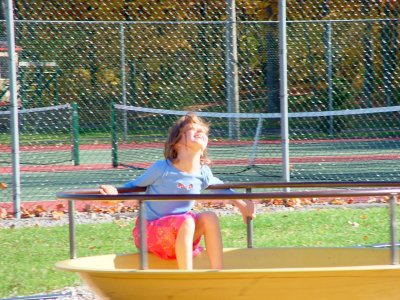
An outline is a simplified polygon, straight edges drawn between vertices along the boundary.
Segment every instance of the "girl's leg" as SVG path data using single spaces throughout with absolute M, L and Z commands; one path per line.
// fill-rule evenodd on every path
M 210 267 L 213 269 L 222 269 L 223 265 L 223 249 L 221 233 L 219 222 L 219 220 L 216 214 L 212 212 L 205 212 L 199 214 L 196 222 L 196 226 L 193 239 L 195 240 L 204 235 L 205 239 L 205 244 L 209 259 L 210 263 Z
M 187 218 L 182 224 L 178 232 L 176 239 L 175 245 L 175 249 L 177 260 L 179 270 L 180 269 L 193 270 L 193 238 L 195 230 L 195 220 L 192 218 Z

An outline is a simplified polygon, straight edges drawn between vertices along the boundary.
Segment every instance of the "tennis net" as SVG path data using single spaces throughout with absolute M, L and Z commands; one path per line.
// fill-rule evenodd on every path
M 290 175 L 292 180 L 320 180 L 324 181 L 379 180 L 391 181 L 400 179 L 400 106 L 317 112 L 294 112 L 288 114 L 289 138 Z M 195 112 L 211 125 L 209 149 L 214 174 L 222 174 L 230 180 L 279 180 L 283 174 L 280 123 L 281 114 L 277 113 L 240 113 L 236 114 L 207 112 Z M 155 160 L 163 158 L 163 148 L 167 130 L 175 120 L 188 112 L 119 105 L 115 105 L 113 121 L 113 165 L 145 169 Z M 231 137 L 230 131 L 233 124 L 240 136 Z
M 46 165 L 79 163 L 78 127 L 76 109 L 72 104 L 61 105 L 28 109 L 18 110 L 20 151 L 20 161 L 22 165 Z M 0 111 L 0 165 L 7 165 L 11 163 L 11 128 L 10 111 Z

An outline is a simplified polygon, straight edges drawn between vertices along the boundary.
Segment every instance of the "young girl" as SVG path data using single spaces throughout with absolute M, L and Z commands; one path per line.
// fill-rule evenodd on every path
M 193 266 L 193 257 L 201 252 L 200 239 L 204 234 L 206 247 L 210 263 L 211 269 L 219 269 L 223 268 L 222 255 L 223 248 L 218 216 L 212 212 L 193 213 L 192 209 L 194 205 L 193 199 L 187 201 L 145 201 L 145 212 L 147 228 L 148 251 L 153 253 L 164 259 L 177 259 L 178 268 L 191 270 Z M 198 194 L 210 185 L 222 183 L 218 178 L 214 177 L 208 165 L 207 150 L 209 126 L 200 118 L 193 113 L 189 113 L 180 119 L 169 129 L 169 135 L 165 145 L 164 153 L 165 159 L 156 162 L 138 178 L 125 184 L 124 187 L 145 186 L 147 194 Z M 255 215 L 255 208 L 252 201 L 232 200 L 232 204 L 236 205 L 242 213 L 244 220 Z M 109 185 L 101 185 L 100 194 L 118 194 L 117 188 Z M 134 239 L 137 247 L 139 246 L 139 224 L 137 220 L 133 233 Z M 234 193 L 230 189 L 223 192 Z

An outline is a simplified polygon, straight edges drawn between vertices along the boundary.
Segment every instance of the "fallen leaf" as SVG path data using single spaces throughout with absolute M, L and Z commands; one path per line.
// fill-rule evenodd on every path
M 21 218 L 31 218 L 35 217 L 35 215 L 27 211 L 21 213 Z
M 115 220 L 114 222 L 118 227 L 122 228 L 126 227 L 130 225 L 128 221 L 124 220 Z
M 262 204 L 265 204 L 265 206 L 268 206 L 273 204 L 273 200 L 271 199 L 263 199 L 259 202 Z
M 304 198 L 302 199 L 301 200 L 301 204 L 304 205 L 310 205 L 314 203 L 313 200 L 314 199 Z
M 62 203 L 60 203 L 56 205 L 56 210 L 59 211 L 64 211 L 65 209 L 65 205 Z
M 7 210 L 5 208 L 1 208 L 0 213 L 0 219 L 4 219 L 7 218 Z
M 104 205 L 116 205 L 114 204 L 118 203 L 119 200 L 105 200 L 100 202 Z
M 55 211 L 53 212 L 52 213 L 52 220 L 59 220 L 64 216 L 64 212 L 60 211 Z
M 46 213 L 42 205 L 37 205 L 33 210 L 34 215 L 37 217 L 43 217 Z
M 92 205 L 90 204 L 86 204 L 84 208 L 84 211 L 87 212 L 91 212 L 92 210 Z
M 273 199 L 272 202 L 273 205 L 278 205 L 280 206 L 284 205 L 284 200 L 282 199 Z
M 295 199 L 288 199 L 286 202 L 286 206 L 293 207 L 297 207 L 301 206 L 301 199 L 297 198 L 293 198 Z
M 343 205 L 345 203 L 343 199 L 339 198 L 336 198 L 330 201 L 330 204 L 335 205 Z
M 354 227 L 358 227 L 361 225 L 359 223 L 351 221 L 348 221 L 348 225 L 349 224 Z

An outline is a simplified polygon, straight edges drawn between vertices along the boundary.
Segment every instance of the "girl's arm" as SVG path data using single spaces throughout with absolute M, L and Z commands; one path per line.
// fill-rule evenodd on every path
M 166 167 L 167 162 L 165 160 L 161 160 L 156 162 L 151 166 L 140 176 L 134 180 L 128 182 L 123 185 L 124 188 L 145 187 L 151 185 L 158 178 L 162 175 Z M 117 188 L 111 185 L 100 185 L 100 193 L 106 195 L 114 195 L 118 194 Z
M 140 176 L 134 180 L 131 181 L 124 184 L 123 187 L 127 188 L 140 187 L 145 187 L 150 185 L 154 183 L 164 172 L 167 166 L 168 161 L 163 160 L 161 160 L 156 162 L 152 165 Z
M 237 207 L 240 211 L 243 217 L 244 222 L 247 223 L 247 218 L 255 218 L 256 214 L 256 208 L 254 202 L 251 200 L 246 200 L 236 199 L 234 200 L 230 200 L 229 203 Z M 213 176 L 213 175 L 210 169 L 208 168 L 209 173 L 208 176 L 209 176 L 208 185 L 222 184 L 223 182 L 218 178 Z M 235 192 L 231 189 L 225 189 L 223 190 L 212 190 L 213 193 L 219 193 L 234 194 Z

